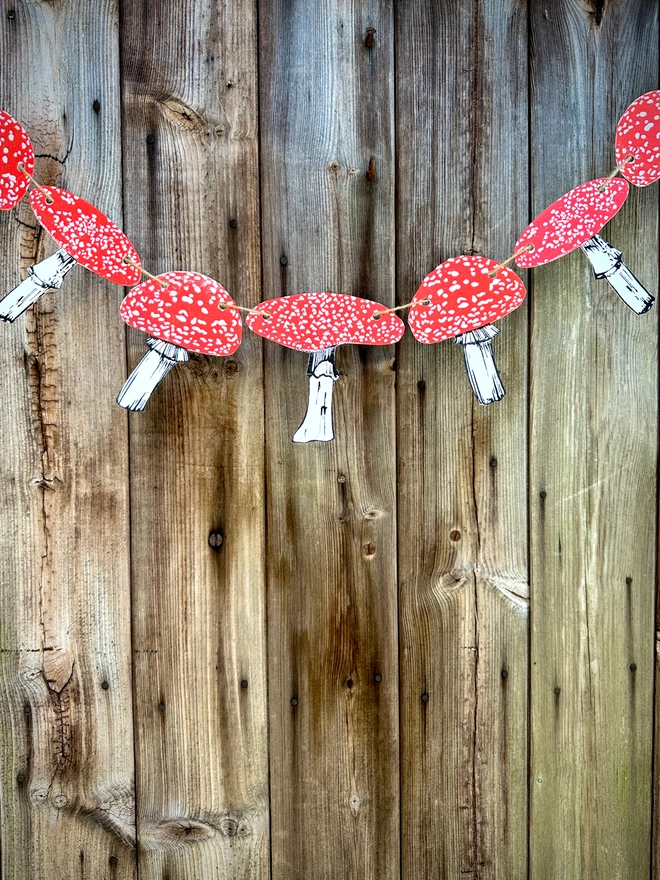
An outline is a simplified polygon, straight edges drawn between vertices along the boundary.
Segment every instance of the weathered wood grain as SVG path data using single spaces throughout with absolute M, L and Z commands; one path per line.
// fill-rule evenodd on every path
M 132 715 L 130 660 L 130 615 L 127 430 L 125 415 L 113 404 L 113 391 L 125 371 L 125 338 L 118 311 L 122 290 L 76 267 L 58 293 L 49 293 L 17 323 L 0 327 L 4 441 L 1 468 L 2 629 L 0 633 L 0 728 L 2 740 L 2 877 L 19 879 L 133 877 L 135 872 Z M 37 153 L 36 175 L 42 182 L 59 184 L 90 199 L 121 224 L 121 172 L 117 3 L 109 0 L 1 3 L 0 16 L 0 105 L 26 124 Z M 17 284 L 27 266 L 56 248 L 39 229 L 26 201 L 0 218 L 3 253 L 0 286 L 3 295 Z
M 277 878 L 393 878 L 399 875 L 398 717 L 394 378 L 394 348 L 339 348 L 337 362 L 341 377 L 335 388 L 335 442 L 294 445 L 291 439 L 304 414 L 307 400 L 306 355 L 268 343 L 265 348 L 266 440 L 268 491 L 269 691 L 272 846 L 272 877 Z M 370 0 L 360 5 L 344 0 L 323 0 L 317 3 L 262 0 L 260 7 L 260 95 L 264 289 L 265 297 L 315 290 L 343 292 L 394 304 L 393 34 L 391 3 Z
M 177 368 L 156 391 L 145 412 L 131 417 L 131 487 L 138 828 L 141 878 L 266 878 L 269 872 L 266 686 L 262 357 L 259 339 L 246 331 L 241 349 L 229 359 L 194 356 L 188 366 Z M 170 6 L 122 4 L 122 50 L 126 225 L 150 270 L 191 269 L 219 279 L 243 306 L 258 302 L 260 282 L 256 57 L 256 8 L 251 0 L 230 4 L 191 0 Z M 131 367 L 144 352 L 144 336 L 130 332 Z
M 649 876 L 651 751 L 657 437 L 657 308 L 640 318 L 627 309 L 605 282 L 594 282 L 587 260 L 578 252 L 534 272 L 532 305 L 530 471 L 532 628 L 531 649 L 530 865 L 532 878 L 633 878 Z M 531 3 L 531 88 L 532 208 L 534 214 L 577 183 L 608 172 L 614 163 L 613 148 L 616 122 L 631 99 L 658 85 L 657 3 L 638 0 L 600 4 L 543 1 Z M 605 230 L 606 237 L 624 252 L 625 261 L 653 292 L 657 291 L 657 189 L 633 189 L 626 205 Z
M 483 409 L 473 399 L 459 346 L 449 342 L 425 348 L 409 336 L 401 346 L 397 388 L 402 799 L 402 869 L 404 878 L 526 878 L 527 752 L 527 636 L 528 580 L 526 504 L 527 337 L 525 305 L 503 321 L 494 348 L 508 394 L 502 402 Z M 398 297 L 408 302 L 425 275 L 445 259 L 463 253 L 506 259 L 527 217 L 527 21 L 524 5 L 506 0 L 484 2 L 399 4 L 397 19 L 397 187 Z

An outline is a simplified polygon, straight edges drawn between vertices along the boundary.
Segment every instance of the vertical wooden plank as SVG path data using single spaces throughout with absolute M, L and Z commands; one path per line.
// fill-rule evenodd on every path
M 394 349 L 343 347 L 337 355 L 341 377 L 335 388 L 335 441 L 323 444 L 294 445 L 291 439 L 307 408 L 306 355 L 268 343 L 265 350 L 268 503 L 269 683 L 273 878 L 393 878 L 399 876 L 397 611 L 396 604 Z M 393 44 L 391 4 L 382 0 L 355 3 L 350 0 L 264 0 L 260 4 L 260 94 L 264 293 L 268 297 L 313 290 L 349 293 L 392 304 L 394 283 Z
M 246 332 L 240 350 L 228 360 L 193 355 L 190 364 L 173 372 L 154 395 L 145 412 L 131 417 L 131 448 L 137 780 L 141 878 L 266 878 L 269 872 L 265 649 L 263 417 L 261 349 L 258 339 Z M 166 6 L 125 3 L 122 10 L 122 48 L 126 223 L 150 270 L 191 269 L 219 279 L 240 303 L 247 306 L 258 302 L 260 281 L 257 130 L 256 9 L 252 0 L 231 3 L 190 0 Z M 130 333 L 131 366 L 145 352 L 143 335 Z
M 422 346 L 409 335 L 401 347 L 397 389 L 398 433 L 402 801 L 402 862 L 404 878 L 526 878 L 527 789 L 526 760 L 528 567 L 526 505 L 527 323 L 525 306 L 502 322 L 494 347 L 507 392 L 503 401 L 482 409 L 472 397 L 459 345 Z M 399 4 L 397 16 L 398 297 L 406 303 L 426 274 L 442 260 L 464 253 L 505 259 L 527 217 L 527 19 L 524 5 L 510 0 Z
M 578 252 L 534 272 L 531 359 L 530 472 L 532 607 L 531 658 L 531 877 L 624 878 L 649 876 L 652 695 L 653 675 L 657 426 L 657 307 L 641 318 L 629 311 L 605 283 L 594 281 L 584 256 Z M 534 214 L 576 184 L 609 171 L 613 164 L 615 124 L 631 99 L 657 86 L 658 64 L 657 3 L 638 0 L 600 4 L 542 1 L 531 5 L 531 88 L 532 207 Z M 627 263 L 652 291 L 657 292 L 657 188 L 632 191 L 626 205 L 606 229 L 605 236 L 623 251 Z
M 122 290 L 78 267 L 67 277 L 60 292 L 46 294 L 36 307 L 13 324 L 0 327 L 3 397 L 3 453 L 1 461 L 2 628 L 0 632 L 2 877 L 9 878 L 133 877 L 135 869 L 128 531 L 128 480 L 126 416 L 113 404 L 113 391 L 125 372 L 125 336 L 118 311 Z M 37 155 L 36 175 L 41 182 L 59 184 L 91 200 L 121 224 L 118 16 L 114 0 L 15 3 L 8 0 L 0 5 L 0 105 L 22 121 L 32 137 Z M 1 217 L 3 250 L 0 291 L 10 291 L 27 266 L 56 248 L 39 229 L 26 201 Z

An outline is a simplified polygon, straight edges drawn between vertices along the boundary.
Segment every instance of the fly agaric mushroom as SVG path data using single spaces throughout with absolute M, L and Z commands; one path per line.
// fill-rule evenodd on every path
M 612 247 L 597 233 L 621 208 L 628 194 L 629 186 L 625 180 L 600 178 L 582 184 L 567 193 L 544 210 L 525 229 L 516 243 L 516 262 L 522 269 L 540 266 L 559 258 L 580 247 L 589 259 L 597 279 L 605 278 L 625 303 L 638 314 L 644 314 L 652 305 L 655 299 L 640 283 L 621 260 L 621 252 Z
M 106 279 L 122 286 L 132 286 L 140 280 L 139 256 L 132 244 L 116 224 L 91 204 L 65 190 L 56 187 L 44 186 L 30 193 L 30 204 L 38 220 L 60 247 L 58 251 L 38 264 L 28 268 L 29 276 L 0 302 L 0 318 L 12 322 L 48 290 L 60 287 L 64 278 L 76 262 Z
M 19 203 L 26 193 L 30 183 L 30 176 L 34 169 L 34 151 L 28 135 L 24 128 L 5 111 L 0 110 L 0 209 L 9 210 Z
M 468 378 L 479 403 L 485 405 L 500 400 L 505 394 L 492 352 L 492 340 L 499 331 L 492 324 L 517 308 L 522 302 L 526 293 L 524 284 L 514 272 L 493 260 L 478 256 L 461 256 L 447 260 L 439 266 L 424 279 L 413 299 L 407 320 L 415 338 L 422 343 L 430 344 L 453 338 L 463 349 Z
M 143 411 L 152 393 L 173 366 L 189 359 L 188 351 L 211 355 L 231 355 L 241 344 L 242 324 L 240 314 L 232 299 L 220 284 L 207 276 L 193 272 L 171 271 L 145 281 L 128 292 L 120 308 L 121 315 L 128 325 L 148 333 L 147 345 L 150 349 L 130 375 L 117 397 L 117 403 L 132 411 Z
M 656 90 L 640 96 L 629 106 L 621 118 L 616 128 L 615 153 L 620 172 L 628 181 L 638 186 L 646 186 L 660 179 L 660 91 Z
M 334 438 L 332 411 L 332 396 L 334 383 L 338 377 L 334 362 L 336 347 L 342 344 L 389 345 L 399 341 L 405 330 L 405 325 L 397 316 L 388 312 L 387 307 L 369 300 L 342 294 L 315 292 L 292 295 L 263 302 L 245 319 L 251 330 L 265 338 L 290 348 L 311 353 L 308 361 L 309 393 L 308 408 L 304 419 L 293 438 L 294 442 L 328 441 Z

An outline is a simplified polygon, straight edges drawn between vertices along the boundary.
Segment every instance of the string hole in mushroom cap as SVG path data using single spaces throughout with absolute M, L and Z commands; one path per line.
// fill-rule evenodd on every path
M 420 300 L 421 304 L 426 306 L 430 305 L 430 301 L 427 297 L 426 299 Z
M 381 313 L 379 312 L 374 312 L 372 315 L 373 320 L 379 320 L 381 317 Z
M 263 319 L 267 321 L 270 320 L 271 316 L 270 313 L 266 312 L 261 312 L 261 315 Z

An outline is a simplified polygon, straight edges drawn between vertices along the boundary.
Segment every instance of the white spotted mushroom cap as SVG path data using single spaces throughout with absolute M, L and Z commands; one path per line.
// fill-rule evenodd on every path
M 522 233 L 515 246 L 516 262 L 521 268 L 530 268 L 542 265 L 564 256 L 584 244 L 601 230 L 604 225 L 619 211 L 628 195 L 630 185 L 624 180 L 612 179 L 602 193 L 598 188 L 606 182 L 604 177 L 581 184 L 567 193 L 548 207 L 535 218 Z M 518 253 L 529 245 L 533 245 L 533 250 Z
M 223 307 L 223 303 L 232 307 L 235 303 L 221 284 L 207 276 L 194 272 L 172 271 L 158 276 L 158 280 L 148 279 L 128 292 L 120 308 L 122 318 L 127 324 L 152 336 L 191 351 L 209 355 L 230 355 L 240 346 L 242 334 L 242 321 L 238 309 Z M 163 286 L 160 281 L 166 282 L 167 286 Z
M 34 151 L 29 137 L 24 128 L 5 111 L 0 110 L 0 209 L 8 210 L 14 207 L 23 198 L 30 184 L 29 178 L 17 167 L 21 162 L 30 176 L 34 170 Z
M 392 313 L 373 317 L 388 308 L 384 305 L 362 298 L 327 292 L 313 292 L 292 295 L 263 302 L 256 307 L 255 312 L 248 315 L 246 322 L 252 331 L 263 337 L 289 348 L 309 352 L 319 351 L 335 347 L 341 344 L 390 345 L 398 341 L 406 330 L 403 321 Z
M 630 155 L 635 159 L 621 168 L 621 174 L 632 183 L 638 186 L 646 186 L 660 179 L 660 91 L 654 90 L 639 97 L 629 106 L 619 121 L 616 131 L 615 152 L 617 163 L 621 163 Z
M 448 260 L 440 265 L 424 279 L 413 299 L 408 318 L 409 325 L 414 336 L 419 342 L 431 344 L 452 338 L 488 325 L 500 319 L 518 307 L 525 298 L 526 292 L 523 282 L 515 273 L 506 267 L 499 268 L 495 276 L 489 276 L 499 265 L 496 261 L 478 256 L 460 256 Z
M 60 188 L 45 185 L 41 190 L 34 189 L 30 195 L 30 204 L 37 218 L 58 245 L 62 248 L 82 266 L 110 281 L 125 286 L 135 285 L 141 278 L 139 269 L 124 262 L 125 257 L 140 265 L 140 259 L 132 243 L 113 221 L 88 202 Z

